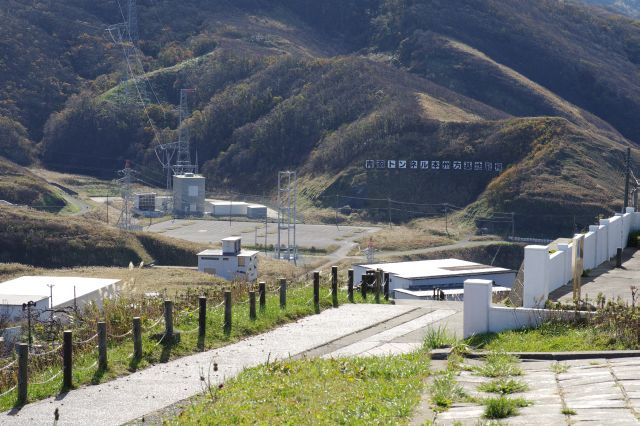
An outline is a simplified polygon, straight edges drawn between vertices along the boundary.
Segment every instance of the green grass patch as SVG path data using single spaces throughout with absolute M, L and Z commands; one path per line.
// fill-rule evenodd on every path
M 574 410 L 569 408 L 563 408 L 561 411 L 562 414 L 570 416 L 572 415 L 576 415 L 578 413 Z
M 457 341 L 456 337 L 451 335 L 445 327 L 441 326 L 435 328 L 430 328 L 428 329 L 423 342 L 423 348 L 428 351 L 430 350 L 443 348 L 452 347 Z
M 493 398 L 487 398 L 482 402 L 485 406 L 484 417 L 490 419 L 501 419 L 513 416 L 517 416 L 519 413 L 519 409 L 530 405 L 530 402 L 522 398 L 508 398 L 504 396 Z
M 447 410 L 454 402 L 463 400 L 467 396 L 462 386 L 458 384 L 455 372 L 449 371 L 435 377 L 430 387 L 431 400 L 437 410 Z
M 492 381 L 487 383 L 483 383 L 478 386 L 478 390 L 484 392 L 494 393 L 498 393 L 503 395 L 516 393 L 523 392 L 528 390 L 528 386 L 524 383 L 510 378 L 505 378 L 504 377 Z
M 96 344 L 95 340 L 80 347 L 74 347 L 74 364 L 73 381 L 75 386 L 101 383 L 136 371 L 155 364 L 164 362 L 198 352 L 200 343 L 206 349 L 218 348 L 238 341 L 249 336 L 262 333 L 281 325 L 315 313 L 312 301 L 313 288 L 292 287 L 288 289 L 286 309 L 279 309 L 279 295 L 267 294 L 267 308 L 262 312 L 258 309 L 258 318 L 254 321 L 249 318 L 249 309 L 247 304 L 234 304 L 231 333 L 227 334 L 223 331 L 224 315 L 222 306 L 209 309 L 207 314 L 206 339 L 199 343 L 197 334 L 198 320 L 198 312 L 195 306 L 188 310 L 174 312 L 175 330 L 182 333 L 179 342 L 159 343 L 152 337 L 163 331 L 163 323 L 148 329 L 155 321 L 150 318 L 143 318 L 143 353 L 141 358 L 137 360 L 132 359 L 133 345 L 131 335 L 120 338 L 109 338 L 108 358 L 109 368 L 105 371 L 100 371 L 95 364 L 98 352 L 90 348 Z M 28 399 L 31 402 L 59 394 L 63 390 L 59 352 L 44 358 L 31 358 L 29 367 L 37 371 L 30 376 Z M 0 397 L 0 410 L 7 410 L 16 404 L 16 391 Z M 332 304 L 329 290 L 324 286 L 321 290 L 321 309 L 329 308 Z M 339 304 L 348 304 L 346 292 L 339 292 Z M 355 303 L 373 303 L 373 297 L 364 302 L 359 294 L 355 294 Z M 7 388 L 0 388 L 0 395 L 15 383 L 15 376 L 13 380 L 7 380 Z M 54 380 L 47 380 L 57 375 Z
M 538 328 L 534 329 L 516 330 L 479 335 L 467 339 L 468 345 L 492 351 L 517 352 L 547 352 L 612 350 L 631 349 L 626 347 L 611 334 L 586 325 L 549 322 L 543 324 Z
M 167 420 L 165 424 L 186 425 L 274 424 L 291 425 L 332 424 L 400 424 L 408 422 L 415 406 L 419 401 L 424 382 L 429 372 L 429 356 L 422 351 L 406 355 L 375 358 L 363 358 L 285 360 L 246 370 L 232 380 L 188 408 L 177 417 Z
M 519 359 L 514 356 L 499 352 L 492 352 L 487 354 L 483 363 L 473 368 L 474 372 L 479 375 L 492 378 L 512 376 L 519 376 L 523 374 L 522 370 L 519 365 Z
M 569 365 L 560 362 L 556 362 L 551 365 L 550 370 L 556 374 L 561 374 L 567 372 L 569 368 Z

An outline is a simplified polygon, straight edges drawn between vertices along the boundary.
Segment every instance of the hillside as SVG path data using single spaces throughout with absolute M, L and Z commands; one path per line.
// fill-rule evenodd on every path
M 595 5 L 601 6 L 611 11 L 621 13 L 637 19 L 640 15 L 640 1 L 636 0 L 585 0 L 587 3 L 591 3 Z
M 423 0 L 229 1 L 139 2 L 142 60 L 158 103 L 150 106 L 146 116 L 136 101 L 125 102 L 125 94 L 136 92 L 131 82 L 122 82 L 125 67 L 117 49 L 104 34 L 105 25 L 119 21 L 117 2 L 93 3 L 71 0 L 63 5 L 36 1 L 30 7 L 12 2 L 11 28 L 19 33 L 26 22 L 39 42 L 25 47 L 27 61 L 44 64 L 44 68 L 21 62 L 0 69 L 10 83 L 0 95 L 0 114 L 24 147 L 10 157 L 27 163 L 35 156 L 51 169 L 109 177 L 129 158 L 148 181 L 162 186 L 163 176 L 154 152 L 156 144 L 176 139 L 178 89 L 188 86 L 197 90 L 190 100 L 194 111 L 190 124 L 193 144 L 211 188 L 256 193 L 272 193 L 278 169 L 295 168 L 301 172 L 301 195 L 318 206 L 335 207 L 335 195 L 472 206 L 472 210 L 510 210 L 526 215 L 581 215 L 587 218 L 620 206 L 620 178 L 626 146 L 633 145 L 635 165 L 640 158 L 635 146 L 640 140 L 640 72 L 640 27 L 630 19 L 576 3 L 545 0 L 524 3 L 518 0 Z M 506 173 L 432 170 L 364 169 L 366 160 L 452 161 L 504 165 Z M 0 45 L 0 53 L 6 57 L 15 46 Z M 31 78 L 19 69 L 34 70 Z M 36 75 L 47 71 L 49 81 Z M 8 88 L 20 87 L 19 96 Z
M 51 187 L 43 180 L 39 178 L 25 169 L 1 157 L 0 158 L 0 200 L 4 200 L 14 204 L 30 206 L 36 209 L 48 211 L 53 213 L 59 211 L 65 207 L 66 202 L 57 190 Z
M 136 266 L 139 262 L 176 265 L 195 266 L 197 262 L 196 253 L 204 247 L 192 243 L 176 241 L 161 237 L 145 234 L 131 234 L 109 227 L 98 221 L 78 218 L 71 221 L 66 218 L 48 213 L 20 208 L 0 206 L 0 263 L 17 263 L 49 268 L 56 268 L 82 266 L 112 266 L 127 267 L 132 261 Z

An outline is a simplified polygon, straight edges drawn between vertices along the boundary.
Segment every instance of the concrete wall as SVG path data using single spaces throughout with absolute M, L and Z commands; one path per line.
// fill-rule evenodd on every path
M 617 248 L 626 248 L 630 232 L 640 229 L 640 213 L 635 212 L 630 207 L 625 214 L 619 214 L 607 219 L 601 219 L 599 225 L 590 226 L 588 233 L 576 235 L 570 244 L 558 244 L 558 251 L 549 254 L 549 246 L 529 246 L 525 247 L 524 275 L 523 308 L 539 308 L 544 306 L 550 292 L 572 281 L 575 266 L 573 262 L 576 238 L 584 237 L 584 269 L 593 269 L 608 260 L 616 256 Z
M 491 302 L 493 282 L 488 280 L 467 280 L 464 284 L 463 325 L 463 338 L 488 333 L 496 333 L 500 331 L 536 327 L 546 320 L 552 319 L 567 320 L 575 318 L 576 313 L 569 311 L 555 311 L 543 309 L 527 308 L 510 308 L 493 306 Z M 587 315 L 587 313 L 581 313 L 578 315 Z

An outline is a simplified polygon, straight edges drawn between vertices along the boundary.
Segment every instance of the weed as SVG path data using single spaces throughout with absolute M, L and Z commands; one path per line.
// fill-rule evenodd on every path
M 478 374 L 487 377 L 495 377 L 518 376 L 523 375 L 522 370 L 519 365 L 519 360 L 517 357 L 504 353 L 496 352 L 492 352 L 485 356 L 485 362 L 478 366 L 474 367 L 474 371 Z
M 556 374 L 560 374 L 565 373 L 568 371 L 569 367 L 566 363 L 556 362 L 551 365 L 550 370 Z
M 562 414 L 570 416 L 572 415 L 576 415 L 577 414 L 575 410 L 568 408 L 563 408 L 561 412 Z
M 460 400 L 466 397 L 466 394 L 462 386 L 457 383 L 456 377 L 453 372 L 446 372 L 434 378 L 433 382 L 430 388 L 432 402 L 440 409 L 447 409 L 455 402 Z
M 519 408 L 525 407 L 531 404 L 530 402 L 522 398 L 509 398 L 502 396 L 494 398 L 489 398 L 484 400 L 485 409 L 484 416 L 490 419 L 500 419 L 508 417 L 519 415 Z
M 498 393 L 503 395 L 521 392 L 528 390 L 528 386 L 524 383 L 510 378 L 500 378 L 490 382 L 481 384 L 477 389 L 483 392 Z
M 436 328 L 429 328 L 423 342 L 423 348 L 428 351 L 435 349 L 439 349 L 443 348 L 450 347 L 456 343 L 457 339 L 449 333 L 446 327 L 440 326 Z

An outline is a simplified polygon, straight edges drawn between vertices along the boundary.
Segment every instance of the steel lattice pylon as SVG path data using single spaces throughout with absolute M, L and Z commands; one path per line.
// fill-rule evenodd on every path
M 281 171 L 278 175 L 278 228 L 277 245 L 275 251 L 276 258 L 283 259 L 297 263 L 296 224 L 297 220 L 297 173 L 294 171 Z M 285 238 L 283 238 L 283 230 L 285 234 Z

